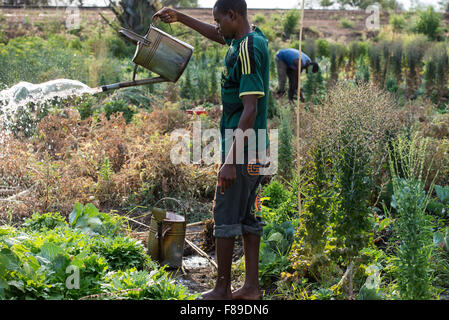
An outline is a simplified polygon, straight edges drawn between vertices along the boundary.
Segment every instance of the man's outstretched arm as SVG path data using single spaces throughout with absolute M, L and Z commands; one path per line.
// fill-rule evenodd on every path
M 205 37 L 211 40 L 219 43 L 224 45 L 226 44 L 223 38 L 220 34 L 215 26 L 211 24 L 206 23 L 184 14 L 174 9 L 168 8 L 163 8 L 154 15 L 153 18 L 160 18 L 163 22 L 167 23 L 180 22 L 190 28 L 198 32 Z

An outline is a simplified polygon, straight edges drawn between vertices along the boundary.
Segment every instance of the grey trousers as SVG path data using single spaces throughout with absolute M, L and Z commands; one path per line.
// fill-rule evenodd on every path
M 284 91 L 287 75 L 288 66 L 282 61 L 275 57 L 275 61 L 277 69 L 278 81 L 278 91 L 284 92 L 282 91 Z

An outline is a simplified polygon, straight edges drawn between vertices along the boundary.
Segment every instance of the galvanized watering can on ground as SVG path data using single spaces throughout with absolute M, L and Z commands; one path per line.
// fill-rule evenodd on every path
M 184 248 L 186 229 L 186 216 L 185 209 L 180 201 L 172 198 L 163 198 L 157 202 L 153 208 L 149 227 L 148 240 L 148 252 L 151 258 L 157 261 L 162 265 L 166 265 L 171 268 L 180 268 L 182 265 L 182 259 Z M 165 200 L 170 200 L 174 201 L 181 206 L 185 215 L 181 215 L 156 207 L 159 202 Z
M 143 37 L 132 31 L 122 28 L 118 32 L 137 45 L 133 60 L 135 64 L 132 81 L 115 83 L 110 85 L 101 86 L 101 91 L 104 91 L 133 86 L 170 81 L 175 82 L 179 79 L 186 67 L 192 55 L 194 48 L 188 44 L 183 42 L 155 27 L 151 25 L 146 35 Z M 139 80 L 135 80 L 135 78 L 138 66 L 141 66 L 159 75 L 160 77 Z

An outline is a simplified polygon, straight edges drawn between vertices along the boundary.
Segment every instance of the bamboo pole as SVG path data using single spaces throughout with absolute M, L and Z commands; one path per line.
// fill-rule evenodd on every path
M 300 185 L 300 171 L 301 167 L 300 160 L 300 117 L 302 109 L 302 104 L 300 103 L 301 85 L 302 58 L 302 36 L 303 28 L 304 10 L 304 6 L 305 0 L 300 0 L 302 1 L 301 8 L 300 26 L 299 41 L 299 53 L 298 74 L 298 78 L 297 101 L 297 149 L 296 147 L 297 153 L 297 166 L 298 188 L 298 212 L 300 217 L 302 214 L 301 202 Z M 300 222 L 302 225 L 301 219 Z

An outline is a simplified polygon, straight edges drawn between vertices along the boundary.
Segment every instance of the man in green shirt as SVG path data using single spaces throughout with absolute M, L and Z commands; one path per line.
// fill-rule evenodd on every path
M 216 239 L 216 252 L 218 268 L 215 288 L 202 294 L 202 299 L 242 299 L 253 300 L 261 298 L 258 279 L 258 268 L 260 239 L 263 230 L 261 221 L 252 212 L 258 189 L 262 176 L 259 171 L 261 162 L 265 161 L 265 151 L 268 146 L 267 123 L 267 102 L 269 86 L 269 54 L 267 41 L 261 30 L 250 25 L 247 16 L 247 6 L 245 0 L 218 0 L 214 5 L 213 14 L 216 25 L 205 23 L 170 8 L 164 8 L 154 15 L 167 23 L 178 21 L 195 30 L 210 40 L 229 46 L 223 68 L 221 87 L 223 110 L 220 126 L 222 141 L 221 165 L 219 170 L 214 201 L 214 235 Z M 246 271 L 244 286 L 231 293 L 231 272 L 234 238 L 241 235 L 243 239 Z

